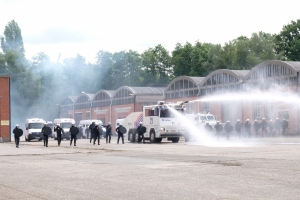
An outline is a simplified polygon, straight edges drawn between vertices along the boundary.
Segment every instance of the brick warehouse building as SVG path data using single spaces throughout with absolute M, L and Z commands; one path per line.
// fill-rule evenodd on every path
M 11 140 L 11 134 L 10 132 L 11 128 L 11 124 L 10 101 L 10 77 L 8 76 L 4 76 L 0 75 L 0 142 L 10 142 Z
M 106 123 L 110 121 L 114 126 L 116 119 L 125 117 L 132 112 L 137 111 L 142 111 L 142 106 L 154 104 L 161 99 L 167 102 L 190 101 L 187 105 L 187 113 L 198 113 L 209 112 L 215 115 L 219 121 L 225 122 L 229 120 L 234 123 L 239 118 L 242 122 L 249 118 L 251 121 L 264 119 L 286 118 L 289 122 L 289 127 L 287 131 L 292 134 L 299 134 L 299 118 L 300 114 L 298 106 L 280 102 L 248 101 L 239 101 L 225 102 L 221 100 L 211 102 L 207 101 L 203 102 L 200 100 L 217 94 L 240 93 L 246 93 L 252 90 L 268 91 L 275 85 L 286 91 L 298 95 L 299 80 L 300 62 L 268 60 L 257 65 L 250 70 L 234 70 L 222 69 L 211 72 L 207 77 L 197 77 L 181 76 L 174 79 L 165 87 L 161 88 L 149 87 L 133 87 L 123 86 L 114 91 L 101 90 L 94 94 L 83 93 L 76 97 L 69 96 L 62 100 L 59 106 L 59 117 L 70 117 L 74 118 L 77 124 L 82 119 L 99 119 Z

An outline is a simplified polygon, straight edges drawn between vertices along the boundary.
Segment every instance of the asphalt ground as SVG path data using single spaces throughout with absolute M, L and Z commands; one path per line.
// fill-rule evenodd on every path
M 77 147 L 70 147 L 69 141 L 63 141 L 59 148 L 56 141 L 49 139 L 49 147 L 44 147 L 42 142 L 29 142 L 21 141 L 20 148 L 16 148 L 13 142 L 0 144 L 0 199 L 300 199 L 300 137 L 281 138 L 257 138 L 244 139 L 244 147 L 212 147 L 199 145 L 194 142 L 185 143 L 182 139 L 178 144 L 165 141 L 159 144 L 137 144 L 127 142 L 117 145 L 115 136 L 110 144 L 106 144 L 103 138 L 100 145 L 91 145 L 87 139 L 77 140 Z M 230 142 L 233 144 L 240 139 L 231 138 Z

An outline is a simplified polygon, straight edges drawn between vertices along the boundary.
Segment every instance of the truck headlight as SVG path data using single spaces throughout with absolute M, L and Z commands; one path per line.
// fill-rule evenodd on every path
M 185 131 L 185 128 L 183 127 L 182 126 L 181 131 Z
M 165 129 L 166 128 L 162 127 L 161 126 L 160 131 L 165 131 Z

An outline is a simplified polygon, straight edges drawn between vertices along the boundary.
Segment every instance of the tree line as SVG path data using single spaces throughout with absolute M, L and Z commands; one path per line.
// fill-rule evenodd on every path
M 250 69 L 259 63 L 266 60 L 285 60 L 300 61 L 300 20 L 292 21 L 288 24 L 284 25 L 280 33 L 276 34 L 272 34 L 261 32 L 253 33 L 250 38 L 241 36 L 228 42 L 223 45 L 217 44 L 196 42 L 192 43 L 186 42 L 185 44 L 177 43 L 172 51 L 170 52 L 160 44 L 154 47 L 146 49 L 143 53 L 132 50 L 116 52 L 109 52 L 101 49 L 96 55 L 96 63 L 93 64 L 86 62 L 85 58 L 79 54 L 75 57 L 66 59 L 61 63 L 57 63 L 51 62 L 48 56 L 42 52 L 36 54 L 33 58 L 27 59 L 24 54 L 26 50 L 24 46 L 22 37 L 21 30 L 16 21 L 12 20 L 5 26 L 3 36 L 0 36 L 1 40 L 0 63 L 0 74 L 12 75 L 11 81 L 12 89 L 11 93 L 12 97 L 13 112 L 20 113 L 24 116 L 30 116 L 34 112 L 45 114 L 40 110 L 52 108 L 48 114 L 53 117 L 57 112 L 55 108 L 55 104 L 59 104 L 62 99 L 68 95 L 76 96 L 83 91 L 90 93 L 95 93 L 101 89 L 110 90 L 114 90 L 122 86 L 142 86 L 167 84 L 176 77 L 184 75 L 189 76 L 206 76 L 211 72 L 218 69 L 226 69 L 245 70 Z M 28 111 L 24 115 L 24 107 Z

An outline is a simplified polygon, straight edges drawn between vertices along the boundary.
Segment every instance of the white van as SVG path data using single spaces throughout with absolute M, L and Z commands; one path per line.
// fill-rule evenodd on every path
M 26 128 L 25 135 L 25 141 L 29 141 L 33 139 L 38 139 L 40 142 L 43 138 L 43 135 L 41 131 L 44 125 L 45 122 L 46 121 L 40 118 L 28 118 L 30 119 L 26 119 L 25 124 L 25 130 Z
M 82 128 L 82 138 L 90 138 L 90 134 L 89 127 L 91 123 L 92 125 L 92 121 L 93 122 L 97 123 L 95 124 L 99 123 L 99 127 L 100 125 L 102 129 L 103 131 L 103 137 L 106 137 L 106 129 L 103 127 L 101 125 L 103 125 L 102 121 L 101 120 L 93 119 L 91 120 L 82 120 L 79 122 L 79 126 L 83 127 Z
M 73 123 L 75 124 L 75 120 L 71 118 L 61 118 L 57 119 L 53 119 L 55 120 L 53 121 L 55 128 L 58 123 L 60 126 L 64 131 L 64 135 L 62 135 L 62 139 L 65 139 L 70 140 L 71 136 L 71 133 L 69 132 L 70 128 Z M 57 138 L 57 133 L 53 130 L 52 134 L 55 141 Z

